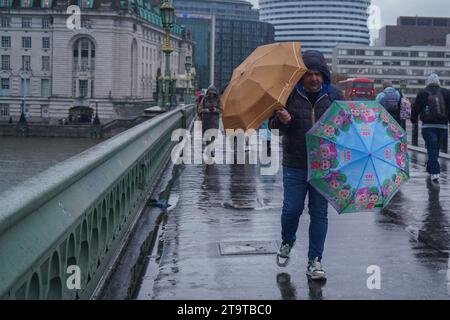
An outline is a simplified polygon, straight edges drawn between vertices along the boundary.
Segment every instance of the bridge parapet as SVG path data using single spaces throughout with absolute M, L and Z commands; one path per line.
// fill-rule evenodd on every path
M 109 262 L 123 242 L 133 222 L 144 206 L 149 193 L 155 185 L 161 172 L 170 158 L 170 152 L 175 142 L 170 141 L 172 130 L 190 125 L 195 115 L 195 106 L 188 105 L 160 115 L 97 145 L 90 149 L 54 166 L 19 185 L 0 194 L 0 299 L 89 299 L 92 295 L 106 270 Z M 77 284 L 72 281 L 72 276 L 78 274 L 70 266 L 79 267 L 81 278 L 80 289 L 74 289 L 66 283 Z

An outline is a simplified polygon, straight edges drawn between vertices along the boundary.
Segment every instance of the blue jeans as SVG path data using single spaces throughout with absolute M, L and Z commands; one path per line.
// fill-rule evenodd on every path
M 313 260 L 317 257 L 321 260 L 323 252 L 325 240 L 327 232 L 328 224 L 327 212 L 328 206 L 327 200 L 307 182 L 307 170 L 285 167 L 283 167 L 283 178 L 284 196 L 282 213 L 281 217 L 282 235 L 282 240 L 288 244 L 293 245 L 296 239 L 296 233 L 298 228 L 299 220 L 304 208 L 306 195 L 309 194 L 309 201 L 308 205 L 310 217 L 309 234 L 309 244 L 308 259 Z
M 438 160 L 439 156 L 439 151 L 444 139 L 446 139 L 448 134 L 448 130 L 436 128 L 422 128 L 422 135 L 425 141 L 428 154 L 428 160 L 426 168 L 427 172 L 431 174 L 440 174 L 440 165 Z

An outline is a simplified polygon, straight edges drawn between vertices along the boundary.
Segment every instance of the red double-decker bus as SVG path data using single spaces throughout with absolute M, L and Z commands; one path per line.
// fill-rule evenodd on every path
M 348 100 L 375 100 L 376 96 L 374 86 L 374 80 L 369 79 L 365 78 L 354 78 L 338 82 L 338 87 L 343 93 L 347 101 Z

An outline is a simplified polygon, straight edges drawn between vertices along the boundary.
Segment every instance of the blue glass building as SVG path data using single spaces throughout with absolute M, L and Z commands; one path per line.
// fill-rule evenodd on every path
M 213 82 L 221 92 L 230 80 L 233 70 L 258 46 L 274 42 L 274 28 L 270 23 L 259 22 L 259 11 L 253 8 L 251 2 L 240 0 L 173 0 L 178 24 L 183 25 L 192 31 L 192 36 L 195 43 L 194 48 L 193 60 L 197 73 L 198 86 L 205 89 Z M 214 28 L 214 34 L 210 31 Z

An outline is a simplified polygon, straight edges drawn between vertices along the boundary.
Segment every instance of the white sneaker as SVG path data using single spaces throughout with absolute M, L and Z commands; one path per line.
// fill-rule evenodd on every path
M 308 276 L 313 280 L 322 280 L 326 279 L 326 273 L 321 263 L 317 257 L 313 260 L 308 262 L 308 264 L 306 274 Z
M 440 177 L 440 175 L 438 174 L 431 174 L 430 178 L 431 178 L 432 181 L 438 182 Z
M 286 267 L 289 261 L 289 257 L 291 249 L 292 249 L 293 245 L 292 246 L 287 243 L 284 243 L 284 241 L 281 245 L 279 250 L 277 254 L 277 265 L 281 267 Z

